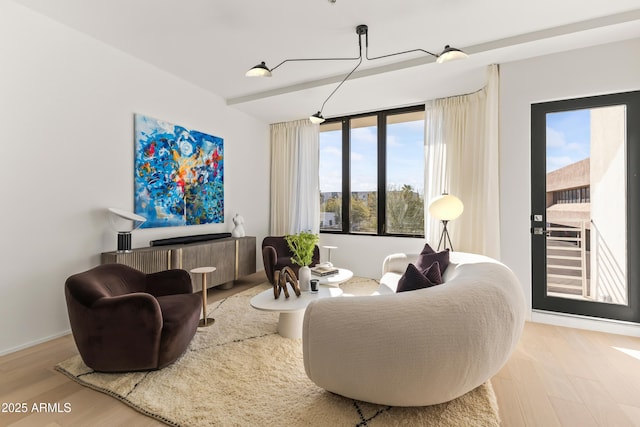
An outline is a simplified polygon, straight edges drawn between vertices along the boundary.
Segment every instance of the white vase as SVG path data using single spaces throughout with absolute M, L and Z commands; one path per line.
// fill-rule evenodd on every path
M 310 291 L 310 284 L 311 272 L 309 267 L 308 266 L 304 266 L 299 268 L 298 277 L 299 282 L 300 290 L 305 292 Z

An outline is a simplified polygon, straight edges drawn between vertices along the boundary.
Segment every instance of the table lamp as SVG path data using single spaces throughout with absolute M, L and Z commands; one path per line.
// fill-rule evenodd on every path
M 460 199 L 452 195 L 444 193 L 442 195 L 435 198 L 430 202 L 428 210 L 431 215 L 443 223 L 443 228 L 438 247 L 439 251 L 443 244 L 445 250 L 447 247 L 447 240 L 451 250 L 454 251 L 447 228 L 448 221 L 457 219 L 462 213 L 464 209 L 464 206 Z
M 146 220 L 146 218 L 136 214 L 115 208 L 107 208 L 110 214 L 109 217 L 112 228 L 118 233 L 117 244 L 117 252 L 131 252 L 131 232 L 142 225 Z

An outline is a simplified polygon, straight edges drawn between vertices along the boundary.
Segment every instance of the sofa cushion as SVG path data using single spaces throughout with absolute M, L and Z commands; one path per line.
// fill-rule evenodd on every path
M 402 292 L 409 291 L 426 288 L 436 285 L 421 273 L 414 264 L 408 264 L 407 268 L 403 276 L 399 279 L 398 284 L 396 291 L 397 293 Z
M 419 271 L 424 271 L 428 269 L 436 260 L 439 264 L 440 273 L 443 274 L 448 266 L 450 261 L 449 253 L 449 249 L 439 252 L 429 252 L 428 250 L 434 251 L 432 250 L 428 243 L 418 257 L 416 262 L 416 266 Z
M 422 274 L 431 282 L 436 285 L 443 284 L 442 274 L 441 276 L 440 266 L 438 261 L 434 261 L 427 269 L 422 271 Z

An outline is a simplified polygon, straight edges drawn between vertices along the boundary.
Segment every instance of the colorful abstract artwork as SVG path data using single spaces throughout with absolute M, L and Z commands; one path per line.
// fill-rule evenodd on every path
M 135 213 L 148 218 L 141 228 L 191 225 L 224 222 L 224 168 L 223 139 L 142 115 L 135 114 Z

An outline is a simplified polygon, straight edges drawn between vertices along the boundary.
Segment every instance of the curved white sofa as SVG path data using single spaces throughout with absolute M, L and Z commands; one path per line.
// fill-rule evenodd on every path
M 522 289 L 515 275 L 508 267 L 488 257 L 452 251 L 449 265 L 443 275 L 444 284 L 420 290 L 395 293 L 397 282 L 410 262 L 415 263 L 418 254 L 396 254 L 388 256 L 383 262 L 383 275 L 376 295 L 320 299 L 310 304 L 305 312 L 303 328 L 303 350 L 304 364 L 308 377 L 321 388 L 352 399 L 393 406 L 425 406 L 450 401 L 470 391 L 490 379 L 505 364 L 520 338 L 525 320 L 525 301 Z

